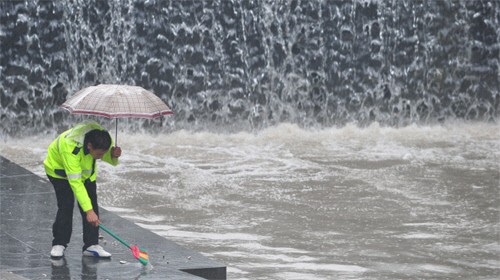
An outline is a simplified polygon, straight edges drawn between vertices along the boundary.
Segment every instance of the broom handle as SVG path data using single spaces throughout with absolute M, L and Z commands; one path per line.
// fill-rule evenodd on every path
M 109 234 L 117 240 L 119 241 L 128 248 L 130 248 L 130 244 L 129 244 L 118 236 L 112 232 L 104 226 L 101 224 L 99 224 L 99 227 Z

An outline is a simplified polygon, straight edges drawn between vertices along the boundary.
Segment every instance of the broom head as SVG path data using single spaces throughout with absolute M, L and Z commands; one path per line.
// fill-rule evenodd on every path
M 130 248 L 132 250 L 133 254 L 134 257 L 144 265 L 147 265 L 149 261 L 149 257 L 147 252 L 146 250 L 135 245 L 131 245 Z

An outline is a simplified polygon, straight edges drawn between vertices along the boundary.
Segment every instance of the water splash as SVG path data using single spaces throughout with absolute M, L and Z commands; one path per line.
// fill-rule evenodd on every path
M 152 264 L 151 263 L 151 258 L 150 261 L 146 264 L 148 265 L 143 266 L 143 269 L 145 273 L 150 273 L 152 272 L 154 268 Z

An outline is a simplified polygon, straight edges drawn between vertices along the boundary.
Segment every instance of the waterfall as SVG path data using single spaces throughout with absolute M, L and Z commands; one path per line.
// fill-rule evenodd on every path
M 58 106 L 79 89 L 101 83 L 116 83 L 138 85 L 154 92 L 174 110 L 175 114 L 163 120 L 164 126 L 174 129 L 202 129 L 224 131 L 253 130 L 285 122 L 295 123 L 305 127 L 327 127 L 355 123 L 362 126 L 375 122 L 390 126 L 403 126 L 414 123 L 429 124 L 450 120 L 497 122 L 500 110 L 500 1 L 488 1 L 339 0 L 155 1 L 122 1 L 73 0 L 64 2 L 44 1 L 0 1 L 0 33 L 1 51 L 0 114 L 2 135 L 14 135 L 57 129 L 71 122 L 71 117 Z

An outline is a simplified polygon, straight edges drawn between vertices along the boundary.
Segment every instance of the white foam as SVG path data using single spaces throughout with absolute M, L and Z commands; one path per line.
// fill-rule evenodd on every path
M 228 266 L 227 269 L 228 274 L 247 275 L 250 273 L 247 271 L 242 270 L 237 268 L 233 266 Z M 238 279 L 242 280 L 247 278 L 244 278 L 238 277 Z
M 232 251 L 219 251 L 212 254 L 222 256 L 233 258 L 244 259 L 250 260 L 250 259 L 262 261 L 274 261 L 291 263 L 298 262 L 311 262 L 319 260 L 318 258 L 312 257 L 305 255 L 296 256 L 292 256 L 285 254 L 268 254 L 256 253 L 250 254 L 246 252 Z
M 400 238 L 405 239 L 441 239 L 445 238 L 445 236 L 440 234 L 424 233 L 411 233 L 407 234 L 399 235 L 394 236 Z
M 167 231 L 177 229 L 177 227 L 173 226 L 166 225 L 162 224 L 146 224 L 138 222 L 136 224 L 146 229 L 148 229 L 152 231 L 159 231 L 157 232 L 163 231 Z
M 315 271 L 325 271 L 342 272 L 363 273 L 369 270 L 368 269 L 357 265 L 333 264 L 315 263 L 295 262 L 297 263 L 254 263 L 242 264 L 241 267 L 247 268 L 256 267 L 263 268 L 286 269 L 294 269 L 300 271 L 308 271 L 306 270 Z
M 313 273 L 309 273 L 289 272 L 280 272 L 272 275 L 272 279 L 276 279 L 293 280 L 306 280 L 304 279 L 311 280 L 322 280 L 326 279 L 322 276 L 317 276 Z
M 132 213 L 136 212 L 136 210 L 128 208 L 115 207 L 111 206 L 104 205 L 103 208 L 104 208 L 109 211 L 117 213 Z
M 443 228 L 450 228 L 450 226 L 453 227 L 453 225 L 445 224 L 446 223 L 430 222 L 421 222 L 419 223 L 404 223 L 403 226 L 416 227 L 424 227 Z
M 267 237 L 253 234 L 237 233 L 214 233 L 198 232 L 178 230 L 169 230 L 164 232 L 160 231 L 155 231 L 160 235 L 168 237 L 176 237 L 189 238 L 192 240 L 197 240 L 228 241 L 232 240 L 245 241 L 253 241 L 267 239 Z
M 140 222 L 156 223 L 161 222 L 165 220 L 165 217 L 160 216 L 156 215 L 138 216 L 140 215 L 131 215 L 121 214 L 120 216 L 124 218 L 129 219 L 135 222 L 142 221 Z
M 259 251 L 276 252 L 280 252 L 286 254 L 306 254 L 311 253 L 308 251 L 294 248 L 286 247 L 278 247 L 266 246 L 259 243 L 253 242 L 248 242 L 240 244 L 231 246 L 236 247 L 240 250 L 243 249 L 253 252 Z
M 179 230 L 175 227 L 168 226 L 162 225 L 152 225 L 140 223 L 136 223 L 140 226 L 153 231 L 158 234 L 167 237 L 178 237 L 189 238 L 193 240 L 208 240 L 227 241 L 231 240 L 246 241 L 257 241 L 269 238 L 264 236 L 259 235 L 235 232 L 214 233 L 212 232 L 199 232 L 183 230 Z
M 431 272 L 447 274 L 453 273 L 457 273 L 461 272 L 461 269 L 458 269 L 453 267 L 441 265 L 431 264 L 422 264 L 417 266 L 420 270 L 431 271 Z

